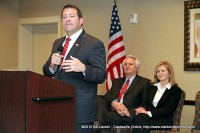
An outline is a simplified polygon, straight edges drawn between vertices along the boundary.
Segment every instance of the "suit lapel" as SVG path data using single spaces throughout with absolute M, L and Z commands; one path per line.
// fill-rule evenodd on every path
M 73 45 L 68 54 L 66 58 L 67 59 L 69 59 L 71 55 L 74 55 L 84 44 L 86 40 L 86 38 L 87 36 L 85 31 L 83 30 L 82 32 Z
M 115 90 L 118 92 L 120 92 L 126 79 L 127 78 L 122 78 L 118 83 L 119 88 Z
M 139 76 L 137 74 L 136 76 L 133 80 L 128 89 L 125 93 L 125 95 L 129 93 L 130 92 L 132 92 L 130 91 L 134 89 L 136 85 L 139 80 Z
M 80 49 L 81 45 L 82 47 L 85 42 L 87 36 L 85 31 L 83 30 L 82 32 L 77 39 L 70 50 L 65 59 L 65 60 L 71 58 L 69 57 L 73 55 Z M 66 72 L 62 69 L 58 72 L 58 76 L 59 78 L 63 76 L 62 75 Z
M 158 89 L 157 90 L 157 86 L 153 86 L 152 90 L 151 90 L 149 95 L 151 96 L 149 96 L 150 102 L 151 103 L 153 103 L 153 100 L 156 93 Z
M 159 101 L 157 106 L 158 106 L 162 103 L 163 103 L 166 98 L 168 98 L 170 94 L 170 90 L 168 89 L 167 88 Z

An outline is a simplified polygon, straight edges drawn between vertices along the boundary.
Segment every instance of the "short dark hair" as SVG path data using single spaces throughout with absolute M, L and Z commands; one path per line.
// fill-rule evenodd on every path
M 77 10 L 77 14 L 79 18 L 83 18 L 82 12 L 81 11 L 79 7 L 75 5 L 71 4 L 66 4 L 63 8 L 61 14 L 61 18 L 62 16 L 62 14 L 65 8 L 72 8 Z

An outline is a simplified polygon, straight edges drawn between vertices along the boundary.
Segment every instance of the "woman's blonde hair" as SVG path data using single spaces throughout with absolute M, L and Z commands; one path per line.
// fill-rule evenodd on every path
M 162 66 L 166 67 L 166 68 L 169 73 L 170 77 L 169 76 L 169 81 L 173 87 L 173 85 L 178 85 L 178 84 L 175 79 L 175 75 L 172 65 L 167 61 L 161 61 L 161 63 L 160 61 L 156 67 L 155 66 L 154 73 L 154 81 L 152 83 L 154 84 L 159 82 L 160 81 L 157 76 L 157 72 L 159 67 Z

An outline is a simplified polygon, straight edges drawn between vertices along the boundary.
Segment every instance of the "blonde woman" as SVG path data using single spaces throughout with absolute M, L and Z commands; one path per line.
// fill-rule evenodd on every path
M 154 71 L 154 80 L 152 83 L 148 97 L 148 102 L 143 105 L 143 106 L 136 109 L 136 112 L 135 125 L 141 126 L 141 128 L 133 129 L 133 133 L 147 133 L 151 131 L 151 129 L 158 130 L 156 129 L 162 130 L 162 129 L 166 130 L 170 130 L 170 129 L 173 124 L 172 117 L 173 117 L 173 113 L 176 109 L 177 106 L 180 99 L 182 90 L 179 88 L 177 83 L 175 79 L 175 76 L 174 71 L 172 66 L 169 62 L 165 61 L 161 61 L 156 67 Z

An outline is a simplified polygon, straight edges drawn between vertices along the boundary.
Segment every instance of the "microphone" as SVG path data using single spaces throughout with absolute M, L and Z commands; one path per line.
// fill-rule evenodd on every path
M 61 44 L 58 48 L 58 54 L 61 54 L 63 49 L 63 46 Z M 56 63 L 54 66 L 54 72 L 57 72 L 58 68 L 58 65 Z

